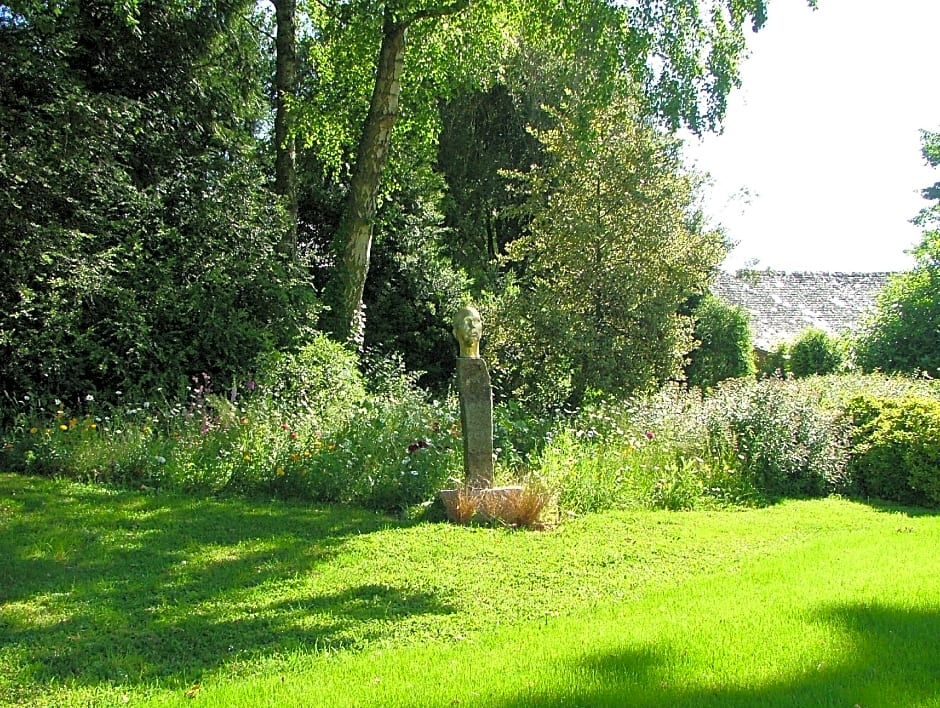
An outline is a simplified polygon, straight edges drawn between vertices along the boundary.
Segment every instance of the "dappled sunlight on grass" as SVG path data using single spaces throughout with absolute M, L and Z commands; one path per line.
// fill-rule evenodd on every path
M 312 705 L 495 706 L 605 705 L 887 705 L 884 695 L 913 696 L 906 705 L 927 705 L 940 691 L 938 518 L 840 500 L 788 501 L 765 509 L 689 512 L 641 511 L 586 515 L 542 533 L 400 521 L 353 509 L 114 490 L 0 474 L 0 701 L 28 705 L 108 705 L 128 699 L 157 705 L 250 706 Z

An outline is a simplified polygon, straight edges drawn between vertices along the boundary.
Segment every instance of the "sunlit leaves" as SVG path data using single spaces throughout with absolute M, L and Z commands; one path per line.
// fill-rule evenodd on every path
M 515 334 L 537 359 L 563 358 L 570 364 L 572 393 L 576 399 L 590 389 L 614 392 L 645 390 L 679 374 L 683 357 L 692 347 L 690 319 L 676 314 L 680 304 L 691 293 L 702 290 L 725 252 L 720 234 L 701 230 L 693 209 L 696 179 L 683 170 L 675 143 L 647 125 L 629 102 L 618 102 L 582 121 L 584 115 L 575 110 L 557 114 L 557 128 L 538 133 L 551 158 L 521 178 L 530 196 L 524 209 L 532 216 L 529 233 L 508 246 L 509 258 L 520 265 L 521 306 L 533 327 L 528 333 L 503 317 L 499 322 L 501 346 L 507 347 Z M 535 371 L 513 375 L 525 389 L 541 374 Z M 499 362 L 511 371 L 519 365 L 501 356 Z

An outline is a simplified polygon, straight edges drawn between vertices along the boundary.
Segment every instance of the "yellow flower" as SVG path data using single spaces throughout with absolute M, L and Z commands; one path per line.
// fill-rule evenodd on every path
M 59 429 L 63 431 L 67 431 L 68 430 L 68 426 L 64 424 L 59 425 Z
M 243 457 L 244 461 L 249 462 L 251 461 L 251 457 L 249 454 L 245 454 Z
M 289 455 L 289 459 L 293 462 L 294 462 L 298 461 L 299 457 L 296 453 L 292 453 Z
M 75 418 L 71 418 L 68 422 L 68 428 L 72 428 L 76 426 L 78 422 L 79 421 Z
M 30 429 L 30 433 L 32 434 L 36 434 L 38 433 L 38 429 L 37 427 L 33 427 Z
M 321 440 L 317 439 L 314 443 L 314 447 L 319 450 L 323 447 L 323 444 Z
M 277 476 L 283 476 L 285 473 L 284 469 L 282 468 L 278 468 L 276 472 Z
M 240 424 L 244 426 L 244 425 L 248 425 L 248 421 L 249 422 L 247 417 L 243 417 L 241 418 L 240 419 Z

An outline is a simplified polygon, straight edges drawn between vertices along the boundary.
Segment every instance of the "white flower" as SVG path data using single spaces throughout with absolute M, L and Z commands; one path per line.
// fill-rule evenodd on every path
M 166 458 L 162 456 L 157 456 L 155 459 L 156 462 L 161 465 L 166 463 Z
M 93 395 L 89 394 L 87 396 L 86 394 L 85 401 L 88 402 L 92 402 L 95 400 L 94 399 Z

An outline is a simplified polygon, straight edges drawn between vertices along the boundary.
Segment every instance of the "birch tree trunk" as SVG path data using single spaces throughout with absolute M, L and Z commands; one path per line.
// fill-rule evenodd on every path
M 296 141 L 290 119 L 291 101 L 296 91 L 297 75 L 296 42 L 296 0 L 273 0 L 275 8 L 276 30 L 275 44 L 276 52 L 276 61 L 274 82 L 275 94 L 275 115 L 274 128 L 275 150 L 275 193 L 284 197 L 290 221 L 289 231 L 279 245 L 282 251 L 291 255 L 296 253 L 296 245 L 298 211 L 296 167 Z
M 345 208 L 337 234 L 337 243 L 341 248 L 336 274 L 337 292 L 333 303 L 333 330 L 339 339 L 361 343 L 364 327 L 362 297 L 369 266 L 377 195 L 380 187 L 382 174 L 387 163 L 392 131 L 398 114 L 404 58 L 407 25 L 395 21 L 390 10 L 386 7 L 375 83 L 369 110 L 359 142 L 356 161 Z
M 406 18 L 398 18 L 390 3 L 385 4 L 382 38 L 370 107 L 359 141 L 355 166 L 346 203 L 335 241 L 337 249 L 338 261 L 327 299 L 333 309 L 330 327 L 338 339 L 361 344 L 364 337 L 365 316 L 362 298 L 369 266 L 377 196 L 381 185 L 381 178 L 387 163 L 392 131 L 398 115 L 405 50 L 407 29 L 417 21 L 442 17 L 460 12 L 469 6 L 469 0 L 455 0 L 452 4 L 431 7 L 415 12 Z

